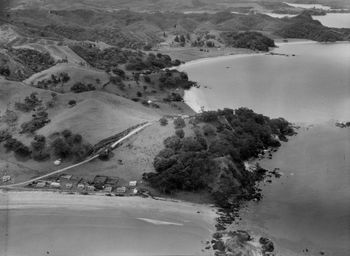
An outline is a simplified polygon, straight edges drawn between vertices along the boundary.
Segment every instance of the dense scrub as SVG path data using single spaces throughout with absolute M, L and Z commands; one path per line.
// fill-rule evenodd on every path
M 35 50 L 23 48 L 17 49 L 12 48 L 9 52 L 17 61 L 25 66 L 34 72 L 39 72 L 49 68 L 55 64 L 55 60 L 51 57 L 49 53 L 43 53 Z
M 252 50 L 265 51 L 269 51 L 269 47 L 275 47 L 275 45 L 274 40 L 271 39 L 258 32 L 244 32 L 240 33 L 234 32 L 224 32 L 220 35 L 224 40 L 225 44 L 232 47 L 243 48 L 247 48 Z
M 219 205 L 225 206 L 230 198 L 234 199 L 251 196 L 254 191 L 253 184 L 260 176 L 259 172 L 251 173 L 244 170 L 243 161 L 255 157 L 265 149 L 280 146 L 278 138 L 286 140 L 286 136 L 295 134 L 289 122 L 281 118 L 277 119 L 271 119 L 245 108 L 241 108 L 234 111 L 229 109 L 201 113 L 190 121 L 195 136 L 184 137 L 182 132 L 176 131 L 176 135 L 169 137 L 164 141 L 165 149 L 161 150 L 154 160 L 155 173 L 145 173 L 144 178 L 154 187 L 165 193 L 171 193 L 182 190 L 191 191 L 208 190 Z M 178 120 L 174 123 L 178 130 L 184 125 L 182 121 Z
M 159 53 L 155 55 L 152 53 L 146 54 L 140 51 L 127 50 L 119 48 L 114 47 L 108 48 L 101 50 L 95 47 L 91 47 L 77 44 L 70 46 L 72 50 L 94 67 L 108 71 L 113 71 L 116 75 L 120 75 L 121 70 L 117 68 L 119 64 L 120 65 L 125 64 L 125 68 L 128 70 L 140 71 L 148 69 L 155 70 L 164 68 L 169 67 L 180 64 L 180 61 L 176 60 L 172 60 L 168 55 L 164 55 Z

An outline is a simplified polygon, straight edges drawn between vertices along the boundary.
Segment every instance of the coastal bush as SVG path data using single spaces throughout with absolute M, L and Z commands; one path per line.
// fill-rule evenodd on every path
M 162 117 L 159 121 L 162 126 L 166 126 L 168 124 L 168 120 L 164 117 Z
M 265 51 L 269 51 L 269 47 L 275 47 L 275 45 L 274 40 L 269 38 L 258 32 L 224 32 L 220 34 L 227 46 L 228 46 L 240 48 L 247 48 L 252 50 Z
M 183 129 L 176 129 L 175 133 L 177 137 L 178 136 L 180 138 L 184 138 L 185 134 Z
M 180 128 L 184 128 L 186 125 L 186 124 L 183 118 L 182 117 L 178 117 L 173 121 L 175 122 L 173 122 L 176 129 Z
M 277 132 L 281 136 L 288 136 L 294 133 L 292 126 L 283 119 L 271 119 L 265 116 L 258 114 L 247 108 L 241 108 L 234 111 L 229 109 L 199 113 L 194 119 L 196 125 L 192 127 L 194 135 L 189 137 L 175 136 L 168 137 L 164 141 L 165 149 L 161 150 L 154 160 L 155 173 L 146 173 L 142 176 L 153 187 L 164 193 L 172 193 L 183 190 L 195 192 L 205 189 L 212 197 L 215 202 L 222 207 L 230 207 L 231 203 L 240 198 L 251 198 L 260 196 L 255 192 L 255 181 L 260 180 L 266 171 L 251 173 L 244 170 L 244 161 L 256 156 L 268 147 L 277 147 L 281 145 L 275 138 Z

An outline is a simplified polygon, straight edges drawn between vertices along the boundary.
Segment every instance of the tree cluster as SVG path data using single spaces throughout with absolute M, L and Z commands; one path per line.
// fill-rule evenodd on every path
M 96 90 L 96 88 L 91 84 L 85 84 L 81 82 L 79 82 L 75 83 L 71 88 L 71 92 L 72 91 L 75 93 L 81 93 L 83 92 Z
M 92 153 L 92 146 L 88 143 L 84 142 L 82 136 L 79 134 L 74 134 L 69 130 L 63 130 L 61 133 L 55 134 L 55 138 L 52 141 L 50 145 L 54 155 L 62 159 L 75 159 L 76 161 L 80 161 Z
M 175 119 L 174 123 L 177 129 L 174 135 L 164 140 L 164 147 L 154 159 L 155 173 L 144 173 L 144 178 L 152 186 L 165 193 L 171 193 L 182 190 L 193 191 L 206 190 L 211 193 L 214 199 L 222 205 L 226 204 L 231 196 L 249 196 L 249 191 L 253 191 L 254 182 L 261 176 L 261 172 L 252 174 L 244 170 L 243 161 L 255 157 L 265 149 L 272 147 L 279 147 L 280 143 L 276 136 L 282 138 L 295 134 L 291 124 L 282 118 L 272 119 L 245 108 L 235 110 L 227 109 L 200 113 L 192 119 L 191 123 L 194 135 L 186 138 L 182 128 L 184 124 L 183 119 Z
M 269 38 L 258 32 L 225 32 L 221 33 L 221 35 L 226 45 L 233 47 L 240 48 L 245 48 L 253 50 L 264 51 L 269 51 L 269 47 L 275 47 L 275 45 L 274 40 Z

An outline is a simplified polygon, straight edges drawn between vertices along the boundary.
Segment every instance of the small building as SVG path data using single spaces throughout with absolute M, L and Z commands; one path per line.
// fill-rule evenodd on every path
M 77 189 L 79 190 L 83 190 L 85 187 L 85 185 L 81 183 L 77 185 Z
M 61 184 L 57 182 L 51 182 L 50 185 L 51 188 L 60 188 L 61 186 Z
M 61 164 L 61 159 L 58 159 L 54 161 L 54 165 L 58 166 L 59 165 Z
M 65 186 L 66 189 L 72 189 L 73 185 L 72 183 L 66 183 Z
M 119 187 L 116 189 L 116 193 L 118 194 L 122 194 L 126 192 L 126 188 L 124 185 L 123 187 Z
M 60 176 L 60 179 L 64 179 L 69 180 L 72 178 L 72 175 L 66 174 L 64 174 Z
M 108 176 L 107 178 L 107 176 L 97 175 L 96 175 L 93 181 L 94 186 L 98 189 L 103 189 L 104 186 L 107 181 Z
M 137 181 L 130 181 L 129 184 L 130 187 L 135 187 L 137 185 Z
M 95 186 L 91 185 L 88 185 L 86 188 L 87 191 L 95 191 Z
M 46 182 L 42 181 L 40 181 L 36 184 L 36 188 L 44 188 L 46 186 Z
M 104 188 L 104 192 L 108 192 L 108 193 L 112 192 L 113 188 L 111 186 L 107 186 Z
M 8 175 L 6 175 L 2 177 L 2 182 L 7 182 L 11 180 L 11 177 Z

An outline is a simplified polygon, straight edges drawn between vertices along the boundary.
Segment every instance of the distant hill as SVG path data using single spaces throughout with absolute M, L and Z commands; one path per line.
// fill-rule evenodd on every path
M 68 10 L 54 10 L 32 9 L 30 10 L 16 10 L 11 12 L 11 21 L 17 33 L 30 37 L 36 37 L 52 38 L 56 40 L 80 40 L 101 41 L 114 46 L 132 48 L 141 48 L 147 45 L 156 45 L 164 41 L 169 41 L 172 35 L 190 35 L 190 44 L 199 32 L 205 31 L 208 25 L 207 31 L 228 32 L 254 31 L 261 32 L 267 36 L 299 38 L 321 41 L 349 40 L 350 29 L 327 28 L 317 21 L 313 20 L 310 14 L 306 11 L 293 18 L 276 19 L 262 14 L 238 14 L 227 11 L 211 14 L 188 14 L 168 12 L 156 13 L 142 13 L 125 10 L 111 12 L 107 11 L 86 9 Z M 216 39 L 221 41 L 220 37 Z

